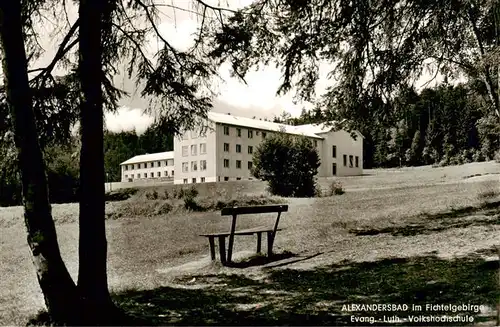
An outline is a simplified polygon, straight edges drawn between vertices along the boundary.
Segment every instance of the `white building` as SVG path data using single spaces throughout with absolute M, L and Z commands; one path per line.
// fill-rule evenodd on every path
M 141 155 L 135 156 L 132 158 L 121 163 L 121 182 L 132 182 L 139 179 L 142 180 L 149 179 L 172 180 L 174 176 L 174 151 L 168 151 L 170 152 L 165 152 Z
M 181 136 L 174 138 L 174 159 L 175 171 L 174 184 L 180 184 L 237 180 L 251 180 L 252 154 L 263 139 L 274 132 L 281 131 L 295 135 L 302 135 L 311 139 L 317 148 L 321 162 L 318 177 L 362 175 L 363 136 L 357 132 L 358 136 L 355 141 L 348 132 L 342 130 L 336 131 L 324 125 L 309 125 L 293 126 L 224 114 L 209 112 L 208 117 L 207 127 L 199 131 L 188 131 Z

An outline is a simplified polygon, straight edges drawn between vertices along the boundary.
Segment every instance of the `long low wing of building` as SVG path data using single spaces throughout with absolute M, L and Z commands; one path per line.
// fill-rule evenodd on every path
M 140 155 L 135 156 L 121 163 L 121 182 L 132 182 L 135 180 L 154 179 L 169 180 L 173 180 L 175 171 L 174 166 L 174 151 L 170 151 L 166 152 Z

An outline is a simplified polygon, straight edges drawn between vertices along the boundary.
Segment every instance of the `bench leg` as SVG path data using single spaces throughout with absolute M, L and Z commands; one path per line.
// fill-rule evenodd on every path
M 214 238 L 213 236 L 209 236 L 209 241 L 210 251 L 211 259 L 212 261 L 216 259 L 215 252 L 215 245 Z
M 273 232 L 267 232 L 268 252 L 268 257 L 271 257 L 272 255 L 272 246 L 273 248 L 274 237 Z
M 218 238 L 219 242 L 219 246 L 220 258 L 222 264 L 225 265 L 226 263 L 226 257 L 225 240 L 225 236 L 219 236 Z
M 261 248 L 262 234 L 263 233 L 259 232 L 257 234 L 257 249 L 256 253 L 261 253 Z

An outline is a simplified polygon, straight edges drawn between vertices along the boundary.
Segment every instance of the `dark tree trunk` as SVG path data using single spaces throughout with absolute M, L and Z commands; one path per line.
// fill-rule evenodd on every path
M 112 306 L 107 284 L 107 245 L 105 227 L 105 192 L 104 185 L 105 181 L 103 143 L 103 97 L 101 88 L 103 73 L 101 60 L 102 52 L 101 39 L 102 17 L 107 1 L 101 0 L 81 0 L 79 8 L 80 25 L 79 40 L 79 69 L 83 98 L 81 106 L 81 144 L 80 167 L 80 210 L 79 225 L 80 229 L 79 252 L 79 269 L 78 284 L 79 292 L 86 304 L 86 308 L 96 315 L 103 314 L 101 310 L 109 310 Z
M 43 158 L 38 139 L 27 72 L 27 62 L 22 29 L 21 8 L 21 0 L 0 1 L 0 40 L 3 52 L 3 67 L 8 106 L 14 128 L 15 142 L 18 153 L 18 159 L 21 176 L 25 223 L 27 228 L 27 238 L 39 283 L 43 293 L 48 312 L 55 321 L 67 322 L 76 315 L 72 312 L 76 306 L 76 287 L 61 257 L 54 223 L 52 218 Z

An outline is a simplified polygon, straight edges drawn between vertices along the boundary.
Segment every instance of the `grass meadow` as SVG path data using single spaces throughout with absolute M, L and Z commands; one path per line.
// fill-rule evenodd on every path
M 375 322 L 354 320 L 352 314 L 341 309 L 344 304 L 361 303 L 440 304 L 446 303 L 483 305 L 481 312 L 468 312 L 476 323 L 495 325 L 493 309 L 500 295 L 498 283 L 498 256 L 494 246 L 500 245 L 500 165 L 492 162 L 435 168 L 423 167 L 366 171 L 364 176 L 336 178 L 344 186 L 345 194 L 312 198 L 286 199 L 267 196 L 265 184 L 257 181 L 236 183 L 232 182 L 200 186 L 195 201 L 202 211 L 184 207 L 184 200 L 172 196 L 180 186 L 164 185 L 141 188 L 127 200 L 107 203 L 108 271 L 110 288 L 117 303 L 129 312 L 145 320 L 147 324 L 205 325 L 209 324 L 226 325 L 249 324 L 267 325 L 286 324 L 291 325 L 346 324 L 367 325 L 387 324 L 388 314 L 370 314 Z M 0 325 L 23 325 L 43 307 L 43 298 L 39 288 L 27 245 L 21 207 L 0 208 Z M 290 211 L 283 215 L 275 243 L 277 258 L 271 262 L 253 254 L 256 243 L 254 237 L 236 237 L 235 256 L 239 263 L 233 267 L 223 267 L 209 259 L 208 242 L 197 234 L 229 229 L 228 217 L 221 217 L 218 208 L 228 204 L 260 204 L 269 203 L 288 203 Z M 76 280 L 78 268 L 78 204 L 52 205 L 61 252 L 71 274 Z M 244 228 L 273 223 L 274 215 L 241 217 L 237 227 Z M 318 181 L 325 195 L 333 179 Z M 409 312 L 397 312 L 403 325 Z M 353 316 L 359 318 L 367 314 L 359 311 Z

